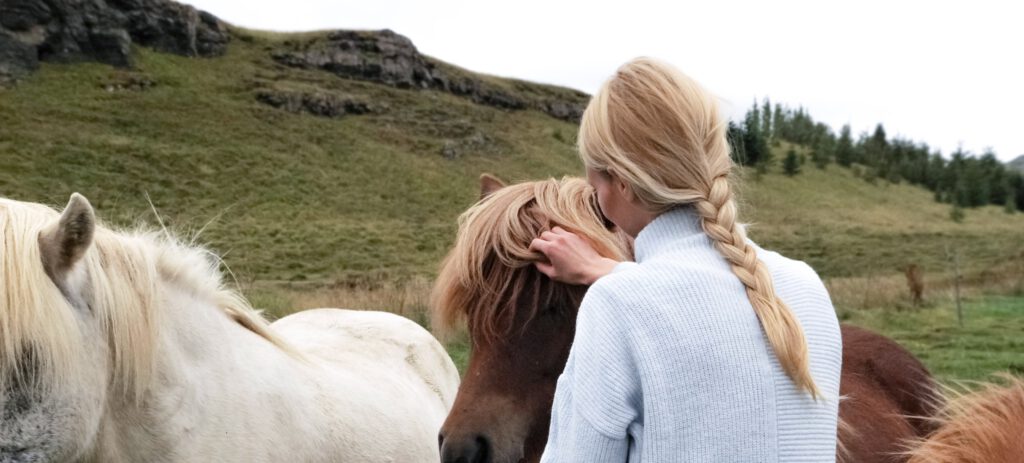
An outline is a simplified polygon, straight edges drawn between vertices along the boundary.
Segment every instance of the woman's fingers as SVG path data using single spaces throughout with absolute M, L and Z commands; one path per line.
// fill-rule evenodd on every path
M 554 266 L 549 263 L 539 261 L 534 263 L 535 267 L 542 273 L 550 278 L 554 278 L 555 274 Z
M 529 248 L 530 250 L 540 252 L 546 256 L 548 252 L 554 244 L 542 238 L 535 238 L 531 243 Z M 538 261 L 533 264 L 542 273 L 551 278 L 555 278 L 555 267 L 548 261 Z
M 598 278 L 610 272 L 617 262 L 602 256 L 595 251 L 590 243 L 576 234 L 558 227 L 554 227 L 550 230 L 543 232 L 541 236 L 531 241 L 530 250 L 541 253 L 545 256 L 545 260 L 533 263 L 536 268 L 550 278 L 566 283 L 575 284 L 591 284 Z
M 547 252 L 551 245 L 551 242 L 546 240 L 542 238 L 536 238 L 531 241 L 529 248 L 532 251 L 537 251 L 547 255 Z

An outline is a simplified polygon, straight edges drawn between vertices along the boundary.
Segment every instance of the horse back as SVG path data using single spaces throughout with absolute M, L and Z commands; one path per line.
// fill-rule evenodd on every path
M 843 400 L 840 405 L 840 415 L 845 425 L 840 430 L 840 441 L 847 453 L 846 461 L 869 462 L 903 462 L 907 458 L 899 454 L 905 441 L 925 436 L 935 428 L 929 418 L 935 414 L 937 405 L 934 380 L 924 365 L 899 344 L 883 336 L 865 329 L 842 324 L 843 348 L 843 366 L 840 389 Z
M 312 309 L 295 313 L 275 322 L 272 327 L 303 354 L 314 357 L 314 361 L 325 363 L 354 373 L 358 372 L 368 379 L 379 375 L 379 380 L 387 381 L 389 376 L 400 375 L 411 378 L 436 399 L 446 412 L 451 406 L 458 388 L 459 378 L 457 369 L 442 345 L 425 329 L 411 320 L 389 312 L 337 309 Z

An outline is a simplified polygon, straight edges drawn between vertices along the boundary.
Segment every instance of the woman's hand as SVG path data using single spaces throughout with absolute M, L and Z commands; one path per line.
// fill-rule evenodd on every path
M 565 283 L 579 285 L 591 285 L 599 278 L 610 273 L 618 262 L 612 259 L 599 255 L 588 242 L 577 235 L 555 226 L 552 230 L 543 232 L 540 236 L 531 242 L 530 249 L 544 254 L 547 258 L 547 262 L 535 262 L 537 269 L 552 279 Z

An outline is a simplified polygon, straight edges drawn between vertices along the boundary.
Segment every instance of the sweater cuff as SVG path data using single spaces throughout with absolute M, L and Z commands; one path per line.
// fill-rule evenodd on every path
M 629 454 L 629 444 L 628 439 L 611 439 L 591 426 L 584 420 L 579 424 L 572 429 L 563 431 L 572 434 L 564 436 L 566 440 L 553 445 L 548 445 L 541 459 L 541 463 L 559 463 L 626 462 Z
M 598 431 L 593 426 L 581 426 L 577 431 L 581 449 L 586 449 L 585 455 L 579 455 L 580 459 L 570 458 L 571 461 L 582 461 L 592 462 L 596 461 L 605 462 L 625 462 L 628 457 L 629 449 L 629 443 L 628 439 L 613 439 Z

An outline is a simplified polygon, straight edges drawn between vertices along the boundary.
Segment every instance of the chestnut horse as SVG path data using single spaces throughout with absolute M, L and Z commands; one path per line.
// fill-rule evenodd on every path
M 909 453 L 909 463 L 1016 463 L 1024 461 L 1024 378 L 1016 378 L 1007 376 L 1005 385 L 989 384 L 974 393 L 954 394 L 934 420 L 940 427 L 925 439 L 919 440 Z
M 432 303 L 435 328 L 449 329 L 466 322 L 474 349 L 453 407 L 438 437 L 443 463 L 538 462 L 546 442 L 556 381 L 564 367 L 574 335 L 576 315 L 586 288 L 553 282 L 531 264 L 543 257 L 528 250 L 531 239 L 556 225 L 583 236 L 603 255 L 621 260 L 631 255 L 630 240 L 608 228 L 596 205 L 592 190 L 581 179 L 548 180 L 507 186 L 487 175 L 481 177 L 481 201 L 461 215 L 458 237 L 439 274 Z M 844 350 L 840 393 L 845 397 L 840 405 L 842 462 L 883 463 L 904 461 L 902 442 L 927 434 L 929 421 L 906 418 L 931 416 L 932 378 L 923 365 L 903 348 L 887 338 L 859 328 L 843 326 Z

